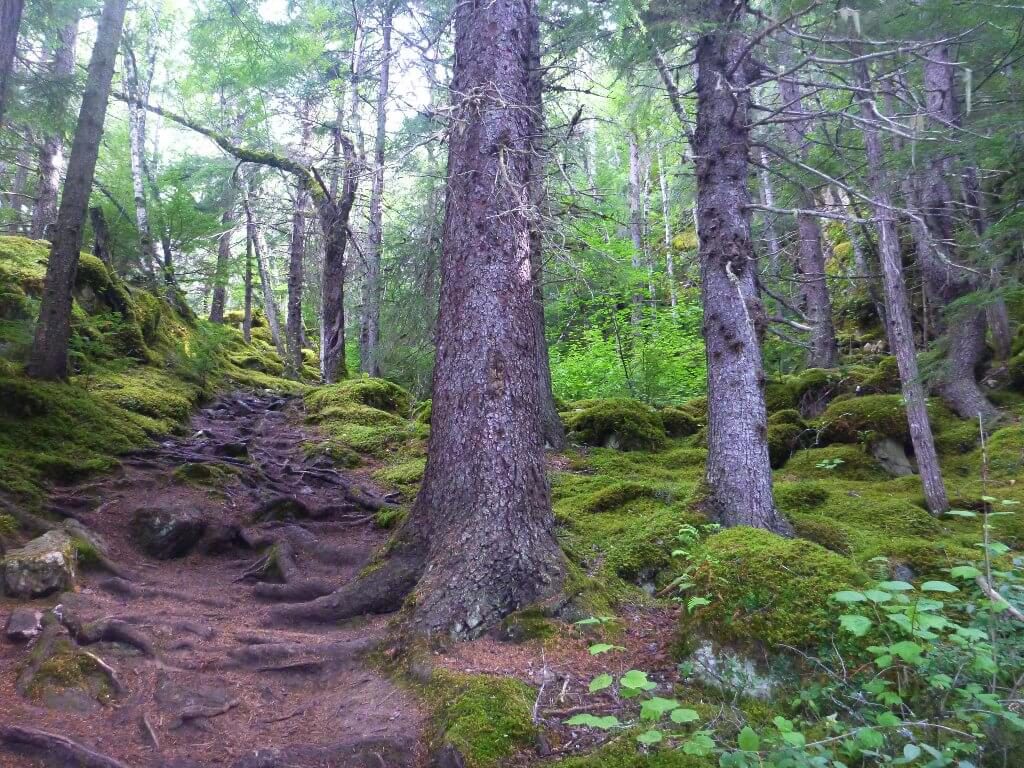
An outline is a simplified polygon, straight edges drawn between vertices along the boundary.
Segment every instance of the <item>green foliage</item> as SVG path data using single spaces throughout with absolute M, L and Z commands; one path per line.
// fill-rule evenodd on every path
M 590 446 L 605 446 L 629 450 L 647 449 L 660 447 L 665 441 L 665 427 L 659 414 L 650 407 L 635 400 L 616 398 L 605 400 L 587 400 L 574 403 L 561 415 L 570 439 Z

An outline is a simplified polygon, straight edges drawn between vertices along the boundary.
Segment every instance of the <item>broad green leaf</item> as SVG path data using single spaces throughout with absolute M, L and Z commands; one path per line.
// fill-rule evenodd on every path
M 921 585 L 922 592 L 923 591 L 950 593 L 959 591 L 957 587 L 944 581 L 928 581 Z
M 893 599 L 891 593 L 880 590 L 870 589 L 863 592 L 864 596 L 871 602 L 878 604 L 889 602 Z
M 637 741 L 645 745 L 652 745 L 662 741 L 663 735 L 661 731 L 657 730 L 649 730 L 643 733 L 642 733 L 636 737 Z
M 907 640 L 898 642 L 890 646 L 890 652 L 908 662 L 914 662 L 919 660 L 924 649 L 921 645 L 912 641 Z
M 950 510 L 945 513 L 946 517 L 947 516 L 966 518 L 972 518 L 977 516 L 976 512 L 969 510 L 954 509 L 956 510 Z
M 872 626 L 872 622 L 868 617 L 857 615 L 842 615 L 840 618 L 840 623 L 843 628 L 858 637 L 863 637 Z
M 656 683 L 649 681 L 645 672 L 638 670 L 629 670 L 626 674 L 621 677 L 619 681 L 621 685 L 627 688 L 638 690 L 651 690 L 657 687 Z
M 589 647 L 589 651 L 591 655 L 599 655 L 614 650 L 625 650 L 625 647 L 604 643 L 597 643 Z
M 748 724 L 740 732 L 738 736 L 738 745 L 741 750 L 754 752 L 758 751 L 760 744 L 760 740 L 758 734 Z
M 784 717 L 780 716 L 773 717 L 773 722 L 781 733 L 785 733 L 792 732 L 794 729 L 793 722 Z
M 799 732 L 794 731 L 792 732 L 786 732 L 782 734 L 782 739 L 787 745 L 798 748 L 804 747 L 806 743 L 806 740 L 803 734 Z
M 915 760 L 921 755 L 922 751 L 917 745 L 908 743 L 909 744 L 904 745 L 903 752 L 903 759 L 908 762 Z
M 834 593 L 831 597 L 837 602 L 844 603 L 864 602 L 867 598 L 864 594 L 858 591 L 851 591 L 847 590 Z
M 685 754 L 696 756 L 705 756 L 710 755 L 715 746 L 714 740 L 706 733 L 699 732 L 684 743 L 682 749 Z
M 643 702 L 641 706 L 641 710 L 640 714 L 641 720 L 658 720 L 667 712 L 679 707 L 679 703 L 675 700 L 655 696 Z
M 914 586 L 904 581 L 883 581 L 876 585 L 879 589 L 891 592 L 913 591 Z
M 673 709 L 670 714 L 670 718 L 674 723 L 683 724 L 697 721 L 700 717 L 698 712 L 692 709 L 683 708 Z
M 878 725 L 885 727 L 895 727 L 900 725 L 901 719 L 892 712 L 882 712 L 877 716 L 876 721 Z
M 579 725 L 606 730 L 619 726 L 621 722 L 614 716 L 609 715 L 600 717 L 588 713 L 574 716 L 565 722 L 568 725 Z
M 613 684 L 613 677 L 609 674 L 605 673 L 599 675 L 592 679 L 588 687 L 590 692 L 593 693 L 607 688 Z

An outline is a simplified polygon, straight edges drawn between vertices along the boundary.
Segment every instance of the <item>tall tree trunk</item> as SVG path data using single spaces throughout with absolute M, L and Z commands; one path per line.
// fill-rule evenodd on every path
M 747 41 L 733 19 L 734 0 L 710 0 L 703 5 L 712 28 L 698 39 L 696 55 L 699 71 L 697 82 L 698 109 L 694 145 L 697 181 L 703 323 L 708 371 L 708 444 L 706 506 L 709 515 L 725 526 L 748 525 L 788 534 L 792 529 L 774 506 L 768 449 L 764 378 L 760 345 L 766 321 L 756 286 L 756 258 L 750 232 L 748 178 L 750 94 L 748 64 L 740 59 Z
M 153 68 L 155 61 L 155 45 L 147 40 L 148 54 L 145 68 L 141 67 L 132 46 L 126 39 L 124 46 L 124 56 L 129 119 L 129 152 L 135 214 L 141 254 L 151 273 L 156 274 L 158 259 L 150 226 L 144 184 L 146 107 L 148 101 Z
M 947 180 L 950 169 L 949 159 L 940 153 L 929 159 L 920 190 L 920 207 L 923 221 L 918 224 L 920 266 L 931 303 L 944 309 L 952 303 L 976 290 L 978 282 L 970 272 L 955 267 L 951 261 L 956 257 L 954 197 Z M 998 411 L 988 400 L 977 383 L 974 372 L 985 353 L 986 318 L 984 309 L 967 308 L 951 319 L 946 328 L 947 350 L 945 366 L 938 385 L 940 395 L 960 417 L 991 419 L 998 417 Z M 932 47 L 924 63 L 925 103 L 929 119 L 936 131 L 942 132 L 955 121 L 954 98 L 954 73 L 947 45 Z
M 799 245 L 797 262 L 805 314 L 811 327 L 810 343 L 806 362 L 809 367 L 832 368 L 839 364 L 839 355 L 832 315 L 832 306 L 825 274 L 825 260 L 822 248 L 822 234 L 817 218 L 811 214 L 801 213 L 796 216 L 798 228 Z M 793 115 L 785 125 L 788 141 L 802 159 L 807 159 L 807 124 L 803 109 L 801 89 L 798 83 L 790 78 L 782 78 L 779 82 L 779 90 L 788 112 Z M 806 187 L 801 186 L 799 192 L 800 207 L 806 210 L 812 210 L 816 207 L 813 195 Z
M 277 302 L 274 295 L 267 253 L 261 239 L 257 224 L 253 215 L 249 194 L 246 189 L 243 199 L 243 203 L 247 226 L 247 241 L 254 253 L 260 278 L 264 313 L 266 317 L 274 346 L 282 360 L 286 360 L 286 352 L 281 331 Z
M 304 185 L 300 183 L 296 185 L 294 210 L 292 216 L 292 228 L 289 249 L 288 291 L 286 328 L 287 346 L 287 366 L 289 375 L 297 379 L 301 377 L 303 366 L 302 350 L 303 346 L 303 322 L 302 311 L 306 233 L 305 211 L 309 204 L 309 194 Z
M 864 121 L 862 128 L 868 166 L 868 176 L 878 236 L 878 246 L 888 319 L 889 345 L 896 358 L 912 441 L 928 507 L 933 514 L 940 515 L 948 510 L 949 506 L 936 451 L 917 363 L 909 301 L 904 280 L 897 227 L 886 170 L 883 144 L 876 120 L 871 78 L 866 61 L 862 60 L 853 65 L 855 76 L 862 90 L 861 111 Z
M 382 202 L 384 186 L 384 171 L 387 107 L 389 85 L 393 5 L 389 1 L 383 10 L 381 63 L 376 106 L 376 129 L 374 145 L 373 172 L 369 209 L 369 234 L 365 258 L 360 337 L 360 368 L 371 376 L 380 376 L 380 321 L 382 293 L 381 275 L 382 232 Z
M 535 315 L 539 410 L 541 436 L 544 444 L 555 450 L 563 450 L 566 443 L 565 431 L 555 402 L 551 374 L 549 349 L 547 344 L 543 284 L 544 275 L 543 240 L 545 190 L 544 175 L 546 158 L 544 143 L 545 130 L 544 113 L 544 86 L 540 47 L 539 19 L 532 13 L 530 21 L 530 57 L 528 65 L 528 85 L 530 105 L 535 121 L 535 126 L 529 147 L 530 168 L 529 173 L 530 223 L 529 238 L 531 271 L 533 282 L 533 307 Z
M 476 637 L 509 613 L 555 593 L 561 588 L 563 557 L 555 539 L 538 417 L 534 296 L 530 268 L 529 221 L 522 209 L 522 191 L 528 187 L 530 173 L 529 146 L 535 123 L 530 107 L 528 62 L 533 4 L 530 0 L 494 0 L 482 4 L 461 3 L 455 9 L 454 118 L 464 129 L 453 132 L 449 143 L 449 167 L 431 436 L 424 482 L 413 508 L 380 567 L 330 596 L 272 612 L 278 622 L 312 618 L 330 621 L 364 612 L 395 609 L 414 586 L 407 624 L 415 632 L 438 637 Z
M 246 226 L 246 257 L 244 277 L 243 321 L 242 326 L 243 339 L 247 343 L 251 343 L 251 331 L 253 323 L 253 273 L 252 269 L 254 238 L 250 227 Z
M 632 299 L 632 311 L 631 320 L 634 325 L 638 325 L 642 318 L 643 296 L 635 285 L 639 280 L 639 271 L 644 261 L 644 219 L 642 171 L 643 160 L 641 156 L 638 140 L 634 132 L 630 131 L 628 137 L 629 151 L 628 199 L 630 216 L 629 223 L 630 238 L 633 246 L 631 265 L 633 269 L 631 280 L 634 285 Z
M 2 125 L 6 109 L 8 91 L 13 70 L 19 29 L 24 4 L 24 0 L 0 0 L 0 125 Z
M 672 230 L 668 184 L 668 176 L 665 161 L 663 148 L 659 147 L 658 158 L 658 174 L 663 221 L 665 254 L 666 262 L 666 271 L 669 287 L 670 305 L 674 312 L 678 304 L 678 289 L 675 277 Z
M 233 195 L 228 192 L 228 203 L 221 219 L 222 233 L 218 240 L 218 247 L 209 317 L 210 322 L 219 324 L 223 323 L 226 304 L 226 292 L 231 254 L 231 239 L 233 234 L 236 217 L 234 207 Z
M 781 255 L 782 250 L 774 213 L 766 210 L 764 217 L 765 235 L 767 242 L 767 249 L 769 260 L 769 274 L 779 276 Z M 759 191 L 762 204 L 769 208 L 775 208 L 775 198 L 772 184 L 768 153 L 762 148 L 760 152 L 760 164 L 758 169 Z
M 94 206 L 88 209 L 94 237 L 92 250 L 92 254 L 101 260 L 112 271 L 113 269 L 109 245 L 110 238 L 109 229 L 102 207 Z
M 322 190 L 318 191 L 316 202 L 323 236 L 324 251 L 321 284 L 321 375 L 325 383 L 333 383 L 346 377 L 344 297 L 345 265 L 345 252 L 348 236 L 348 221 L 355 198 L 358 167 L 352 142 L 347 137 L 341 136 L 345 160 L 345 169 L 339 198 L 326 196 Z
M 30 229 L 30 238 L 41 239 L 47 236 L 56 219 L 60 169 L 63 157 L 64 137 L 60 130 L 46 133 L 39 148 L 39 162 L 37 192 Z M 55 121 L 60 125 L 67 107 L 67 93 L 71 88 L 75 64 L 76 43 L 79 23 L 76 15 L 75 19 L 61 30 L 58 44 L 55 49 L 52 73 L 59 91 L 56 100 Z
M 55 233 L 48 263 L 39 317 L 27 371 L 33 377 L 51 379 L 66 378 L 72 295 L 82 238 L 82 232 L 94 176 L 114 67 L 122 31 L 127 0 L 105 0 L 98 26 L 96 39 L 88 69 L 88 75 L 73 143 Z

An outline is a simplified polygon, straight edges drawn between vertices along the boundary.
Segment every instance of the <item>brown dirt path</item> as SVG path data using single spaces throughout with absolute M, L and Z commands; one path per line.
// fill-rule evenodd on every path
M 101 537 L 112 559 L 131 576 L 129 582 L 98 571 L 84 571 L 77 592 L 33 603 L 42 611 L 60 603 L 62 613 L 86 621 L 114 618 L 153 641 L 154 658 L 122 643 L 104 641 L 82 646 L 112 668 L 122 690 L 104 702 L 73 691 L 46 691 L 33 697 L 18 694 L 15 683 L 32 650 L 0 639 L 0 725 L 28 726 L 63 736 L 130 766 L 141 768 L 271 768 L 401 768 L 422 765 L 423 714 L 408 694 L 372 669 L 361 657 L 383 638 L 387 618 L 375 617 L 329 627 L 267 628 L 265 617 L 274 592 L 289 588 L 321 592 L 353 578 L 387 536 L 372 525 L 372 508 L 382 503 L 381 492 L 359 475 L 339 473 L 303 455 L 302 445 L 312 434 L 302 422 L 301 404 L 274 397 L 236 394 L 219 400 L 195 416 L 189 438 L 170 439 L 143 454 L 126 458 L 119 472 L 87 484 L 57 490 L 53 510 L 77 519 Z M 159 561 L 143 554 L 129 532 L 132 514 L 143 506 L 198 513 L 208 524 L 202 541 L 185 557 Z M 0 749 L 0 766 L 72 765 L 54 750 L 27 750 L 18 754 Z M 273 586 L 276 574 L 239 580 L 273 546 L 289 585 Z M 283 497 L 300 513 L 295 519 L 255 523 L 256 511 Z M 213 467 L 232 469 L 227 479 L 205 484 L 176 477 L 173 471 L 185 465 L 197 477 Z M 0 597 L 0 626 L 17 604 Z

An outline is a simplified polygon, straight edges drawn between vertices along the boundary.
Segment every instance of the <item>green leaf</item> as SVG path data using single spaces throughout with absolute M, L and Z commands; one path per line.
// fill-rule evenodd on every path
M 879 583 L 876 585 L 879 589 L 891 592 L 913 591 L 914 586 L 904 581 L 884 581 Z
M 947 593 L 951 593 L 959 591 L 957 587 L 944 581 L 928 581 L 921 585 L 922 591 L 940 592 Z
M 784 717 L 780 716 L 775 716 L 772 721 L 776 726 L 780 733 L 785 733 L 792 732 L 794 729 L 793 722 Z
M 687 603 L 687 610 L 690 614 L 698 607 L 709 605 L 711 602 L 708 598 L 702 597 L 691 597 Z
M 871 627 L 873 623 L 870 619 L 864 616 L 856 615 L 842 615 L 840 618 L 840 625 L 846 630 L 858 637 L 863 637 Z
M 900 718 L 891 712 L 882 712 L 877 716 L 876 721 L 880 726 L 887 727 L 897 727 L 902 722 Z
M 621 677 L 619 681 L 621 686 L 636 690 L 651 690 L 657 687 L 657 684 L 648 680 L 645 672 L 637 670 L 629 670 L 626 674 Z
M 597 643 L 589 647 L 589 651 L 591 655 L 599 655 L 614 650 L 626 650 L 624 647 L 605 643 Z
M 696 756 L 707 756 L 711 753 L 715 746 L 714 740 L 706 733 L 702 732 L 698 732 L 690 739 L 684 743 L 682 749 L 685 754 Z
M 922 753 L 921 749 L 917 745 L 908 743 L 909 744 L 904 745 L 903 752 L 903 759 L 908 763 L 917 759 Z
M 673 709 L 670 716 L 671 721 L 678 724 L 682 724 L 694 722 L 700 719 L 699 713 L 692 709 L 683 708 Z
M 914 662 L 919 660 L 924 649 L 921 645 L 912 641 L 906 640 L 895 643 L 889 647 L 890 652 L 908 662 Z
M 837 602 L 844 603 L 864 602 L 867 598 L 864 594 L 858 591 L 851 591 L 847 590 L 834 593 L 831 598 Z
M 574 716 L 564 723 L 568 725 L 579 725 L 606 730 L 619 726 L 620 722 L 616 717 L 611 715 L 600 717 L 588 713 Z
M 592 679 L 588 687 L 590 692 L 594 693 L 607 688 L 613 684 L 613 677 L 609 674 L 605 673 L 599 675 Z
M 802 733 L 793 731 L 795 732 L 787 732 L 782 734 L 783 741 L 790 746 L 797 748 L 801 748 L 805 746 L 806 740 Z
M 637 741 L 645 745 L 652 745 L 662 741 L 663 735 L 661 731 L 657 730 L 649 730 L 643 733 L 642 733 L 636 737 Z
M 870 601 L 877 604 L 889 602 L 893 599 L 890 593 L 880 590 L 870 589 L 863 592 L 864 596 Z
M 966 518 L 972 518 L 977 516 L 976 512 L 969 510 L 965 510 L 958 509 L 954 510 L 948 510 L 944 515 L 948 516 Z
M 643 702 L 641 706 L 641 710 L 640 714 L 641 720 L 659 720 L 665 713 L 670 711 L 679 707 L 679 703 L 675 700 L 655 696 Z
M 741 750 L 754 752 L 758 751 L 760 744 L 760 740 L 758 734 L 748 725 L 741 730 L 738 736 L 738 745 Z

